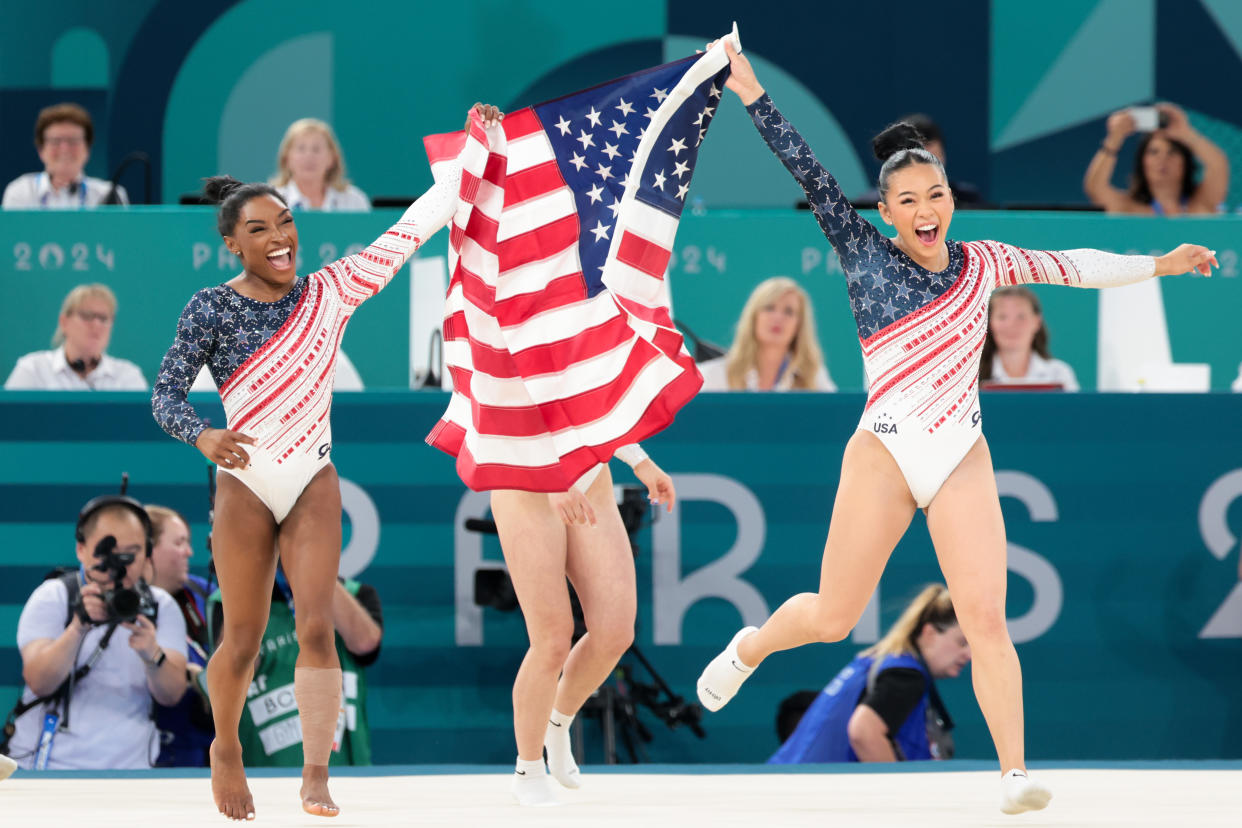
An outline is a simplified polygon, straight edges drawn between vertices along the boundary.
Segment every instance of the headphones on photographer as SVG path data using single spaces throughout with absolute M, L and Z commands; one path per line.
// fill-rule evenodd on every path
M 147 558 L 151 557 L 153 549 L 153 528 L 150 517 L 141 503 L 134 499 L 125 495 L 104 495 L 92 499 L 83 506 L 79 514 L 75 529 L 75 538 L 78 543 L 85 544 L 85 536 L 84 527 L 91 517 L 102 509 L 111 506 L 124 506 L 137 515 L 143 526 L 145 537 L 145 553 Z

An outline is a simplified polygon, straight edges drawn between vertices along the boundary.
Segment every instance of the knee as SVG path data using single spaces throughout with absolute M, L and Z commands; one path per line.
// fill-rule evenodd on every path
M 618 659 L 630 648 L 634 640 L 634 629 L 632 620 L 629 625 L 616 625 L 600 630 L 591 630 L 590 634 L 592 639 L 597 641 L 602 649 L 611 656 Z
M 259 655 L 264 627 L 243 624 L 233 625 L 226 624 L 217 649 L 213 655 L 211 661 L 238 671 L 249 669 Z
M 528 657 L 537 664 L 546 668 L 559 670 L 567 658 L 572 646 L 573 630 L 572 623 L 552 625 L 529 631 L 530 642 Z
M 812 617 L 814 640 L 825 643 L 831 643 L 840 641 L 847 637 L 857 621 L 857 617 L 847 617 L 840 612 L 839 608 L 820 606 Z
M 299 649 L 325 657 L 334 649 L 335 630 L 331 617 L 324 613 L 298 613 L 296 627 Z
M 1006 618 L 1003 606 L 996 607 L 974 608 L 965 611 L 959 606 L 957 613 L 959 623 L 972 649 L 977 649 L 1009 645 L 1010 639 Z

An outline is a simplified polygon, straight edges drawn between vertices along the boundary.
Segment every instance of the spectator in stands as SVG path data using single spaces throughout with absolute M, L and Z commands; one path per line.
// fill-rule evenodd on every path
M 925 139 L 924 147 L 939 159 L 942 165 L 946 165 L 946 151 L 942 132 L 937 123 L 926 114 L 915 113 L 898 119 L 914 126 Z M 979 189 L 971 183 L 955 180 L 948 180 L 956 209 L 985 209 L 989 207 Z M 875 208 L 881 200 L 878 190 L 872 188 L 851 201 L 856 208 Z
M 768 762 L 775 764 L 827 762 L 886 762 L 952 758 L 951 720 L 938 694 L 935 679 L 957 677 L 970 659 L 970 647 L 958 623 L 947 587 L 937 584 L 928 586 L 907 606 L 898 620 L 877 644 L 863 651 L 830 682 L 809 707 L 792 734 Z
M 151 715 L 152 700 L 165 705 L 177 705 L 186 690 L 186 635 L 183 617 L 169 594 L 141 579 L 151 548 L 150 522 L 142 506 L 130 498 L 117 495 L 97 498 L 84 505 L 75 528 L 77 567 L 50 577 L 36 588 L 21 611 L 17 632 L 24 687 L 10 747 L 11 756 L 27 769 L 131 769 L 152 767 L 159 749 L 159 736 Z
M 147 581 L 169 593 L 180 610 L 186 628 L 187 678 L 190 690 L 175 706 L 157 705 L 155 713 L 156 724 L 161 733 L 161 751 L 156 765 L 163 767 L 208 767 L 208 750 L 214 734 L 214 726 L 206 693 L 204 672 L 209 646 L 205 612 L 209 591 L 206 579 L 190 573 L 189 566 L 193 551 L 188 523 L 181 514 L 167 507 L 147 504 L 146 510 L 151 522 L 153 545 L 147 576 Z
M 4 192 L 2 203 L 3 209 L 79 209 L 95 207 L 104 202 L 111 190 L 111 182 L 83 175 L 93 141 L 93 122 L 87 111 L 77 104 L 63 103 L 42 109 L 37 118 L 34 133 L 34 145 L 44 166 L 44 171 L 24 174 L 9 183 Z M 124 188 L 117 186 L 116 197 L 120 204 L 129 204 Z
M 328 124 L 318 119 L 305 118 L 294 122 L 287 130 L 278 150 L 277 172 L 271 181 L 292 210 L 345 211 L 370 211 L 370 202 L 367 195 L 347 180 L 345 160 L 333 131 Z
M 763 281 L 753 290 L 744 307 L 737 325 L 734 341 L 726 355 L 698 365 L 704 377 L 703 390 L 787 391 L 792 390 L 837 391 L 827 371 L 815 330 L 813 310 L 808 296 L 798 283 L 787 277 L 778 276 Z
M 260 693 L 243 708 L 238 730 L 246 767 L 303 767 L 302 737 L 296 700 L 293 690 L 295 666 L 298 652 L 293 596 L 282 569 L 277 569 L 268 621 L 264 632 L 252 684 Z M 376 588 L 350 579 L 339 580 L 332 599 L 332 617 L 335 628 L 335 644 L 345 683 L 341 703 L 345 715 L 328 762 L 332 765 L 371 765 L 370 731 L 366 711 L 366 677 L 364 669 L 377 661 L 382 641 L 382 608 Z M 208 602 L 213 644 L 217 645 L 224 626 L 224 609 L 218 590 L 212 594 Z
M 980 383 L 985 386 L 1010 384 L 1033 385 L 1060 385 L 1064 391 L 1079 391 L 1079 386 L 1073 369 L 1065 362 L 1052 358 L 1049 349 L 1049 334 L 1036 293 L 1023 286 L 1006 286 L 993 291 L 989 303 L 989 328 L 984 342 L 980 364 Z
M 1107 120 L 1106 135 L 1089 164 L 1084 179 L 1084 190 L 1092 202 L 1108 212 L 1159 216 L 1217 213 L 1228 191 L 1230 169 L 1228 159 L 1218 146 L 1194 129 L 1182 109 L 1170 103 L 1156 104 L 1156 123 L 1136 123 L 1136 109 L 1128 108 L 1112 113 Z M 1147 128 L 1138 145 L 1128 190 L 1117 189 L 1111 183 L 1118 153 L 1128 136 L 1141 126 Z M 1202 166 L 1202 174 L 1196 183 L 1195 160 Z M 1141 110 L 1137 112 L 1140 121 L 1151 114 Z
M 80 285 L 71 290 L 63 302 L 52 344 L 56 347 L 52 350 L 33 352 L 20 357 L 5 383 L 5 388 L 11 390 L 146 390 L 148 385 L 140 369 L 134 363 L 106 354 L 117 309 L 115 294 L 105 285 L 96 283 Z

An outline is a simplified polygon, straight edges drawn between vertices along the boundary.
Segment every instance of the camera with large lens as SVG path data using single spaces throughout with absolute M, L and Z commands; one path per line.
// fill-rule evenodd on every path
M 111 588 L 103 591 L 103 600 L 108 612 L 107 623 L 120 622 L 133 622 L 140 614 L 154 622 L 157 610 L 152 596 L 140 580 L 138 589 L 123 586 L 122 582 L 128 568 L 134 562 L 135 554 L 117 552 L 117 542 L 114 536 L 107 535 L 96 546 L 92 555 L 100 561 L 93 566 L 93 570 L 106 573 L 112 584 Z

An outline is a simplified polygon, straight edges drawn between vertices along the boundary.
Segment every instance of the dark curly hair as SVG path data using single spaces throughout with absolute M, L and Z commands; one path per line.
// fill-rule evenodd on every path
M 287 206 L 287 201 L 274 187 L 266 183 L 245 183 L 225 174 L 204 179 L 204 192 L 207 202 L 218 205 L 217 218 L 217 229 L 222 237 L 232 235 L 239 219 L 241 208 L 255 197 L 266 195 L 274 197 Z

